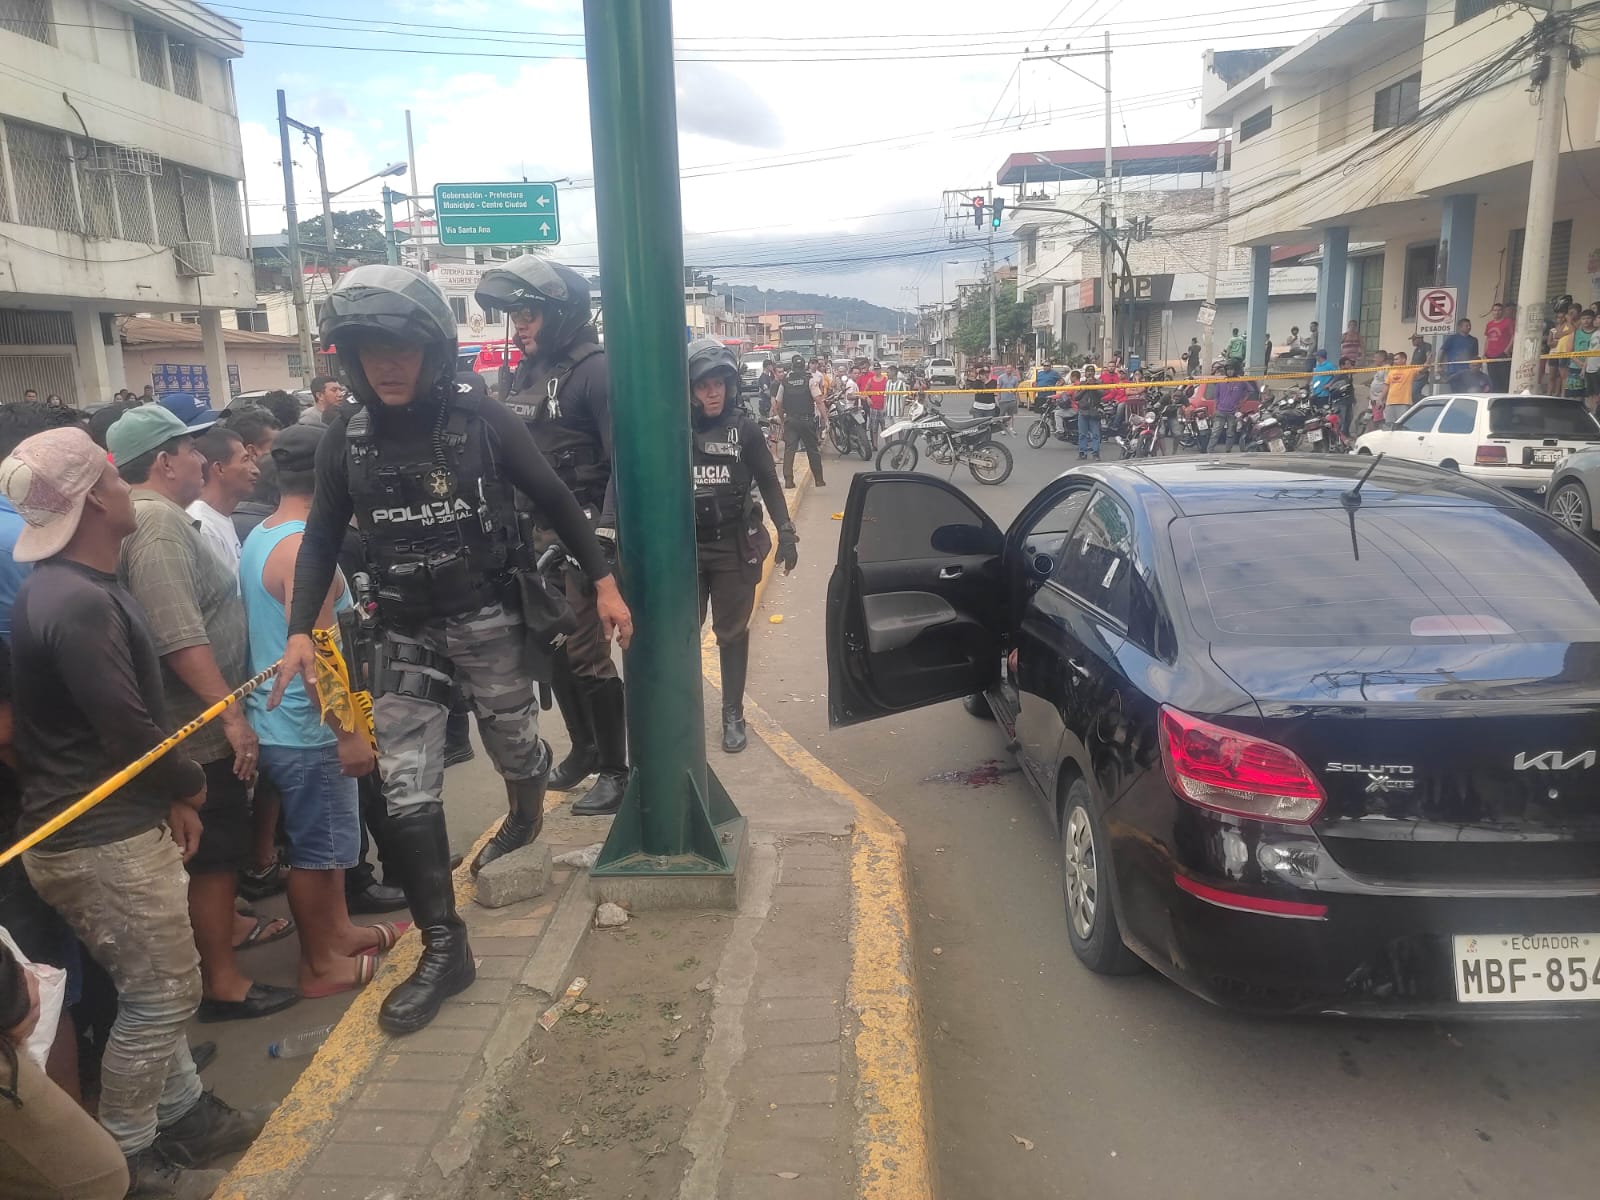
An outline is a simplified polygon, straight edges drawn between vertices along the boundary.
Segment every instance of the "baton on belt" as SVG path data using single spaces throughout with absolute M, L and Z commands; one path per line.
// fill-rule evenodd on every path
M 0 854 L 0 867 L 68 825 L 95 807 L 122 786 L 139 775 L 176 746 L 274 676 L 280 664 L 274 663 L 207 708 L 200 714 L 131 763 L 121 769 L 79 800 Z

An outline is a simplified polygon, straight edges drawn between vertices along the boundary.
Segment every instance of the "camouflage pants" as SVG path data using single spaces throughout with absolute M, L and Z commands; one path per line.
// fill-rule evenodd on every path
M 387 644 L 419 644 L 453 663 L 456 683 L 476 716 L 484 747 L 496 770 L 506 779 L 527 779 L 548 767 L 549 751 L 538 735 L 538 702 L 533 683 L 520 667 L 522 621 L 499 605 L 491 605 L 471 614 L 432 621 L 410 634 L 385 632 Z M 390 816 L 419 805 L 440 803 L 444 776 L 444 745 L 448 704 L 393 692 L 375 697 L 374 714 L 385 799 Z M 442 673 L 424 672 L 442 680 Z

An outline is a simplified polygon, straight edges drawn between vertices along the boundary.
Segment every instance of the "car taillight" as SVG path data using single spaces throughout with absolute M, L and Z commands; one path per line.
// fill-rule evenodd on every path
M 1477 447 L 1475 458 L 1475 465 L 1506 465 L 1508 460 L 1506 446 L 1495 444 L 1482 444 Z
M 1327 799 L 1321 785 L 1297 755 L 1282 746 L 1201 720 L 1170 707 L 1163 707 L 1160 718 L 1161 748 L 1168 781 L 1179 796 L 1200 807 L 1254 819 L 1288 823 L 1308 823 L 1315 819 Z

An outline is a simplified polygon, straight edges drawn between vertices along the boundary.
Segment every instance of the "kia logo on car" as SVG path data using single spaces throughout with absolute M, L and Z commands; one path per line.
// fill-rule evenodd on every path
M 1532 769 L 1565 771 L 1577 767 L 1589 768 L 1596 764 L 1596 750 L 1591 750 L 1575 754 L 1568 758 L 1563 758 L 1560 751 L 1552 750 L 1531 757 L 1525 752 L 1519 752 L 1514 759 L 1514 769 L 1520 771 Z

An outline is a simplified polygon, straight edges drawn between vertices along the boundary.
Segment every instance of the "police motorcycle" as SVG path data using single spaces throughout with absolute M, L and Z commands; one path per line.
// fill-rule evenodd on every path
M 876 461 L 877 470 L 908 471 L 916 470 L 919 459 L 918 441 L 925 442 L 925 451 L 931 461 L 952 471 L 959 465 L 965 464 L 976 481 L 988 485 L 998 485 L 1008 478 L 1013 468 L 1013 459 L 1008 449 L 993 438 L 1003 428 L 1005 419 L 998 415 L 962 420 L 947 418 L 940 409 L 935 398 L 930 398 L 927 409 L 898 421 L 883 431 L 882 446 Z
M 828 398 L 828 433 L 830 441 L 839 455 L 846 458 L 853 450 L 866 462 L 872 458 L 873 445 L 865 411 L 856 403 L 853 396 L 843 391 L 838 391 Z

